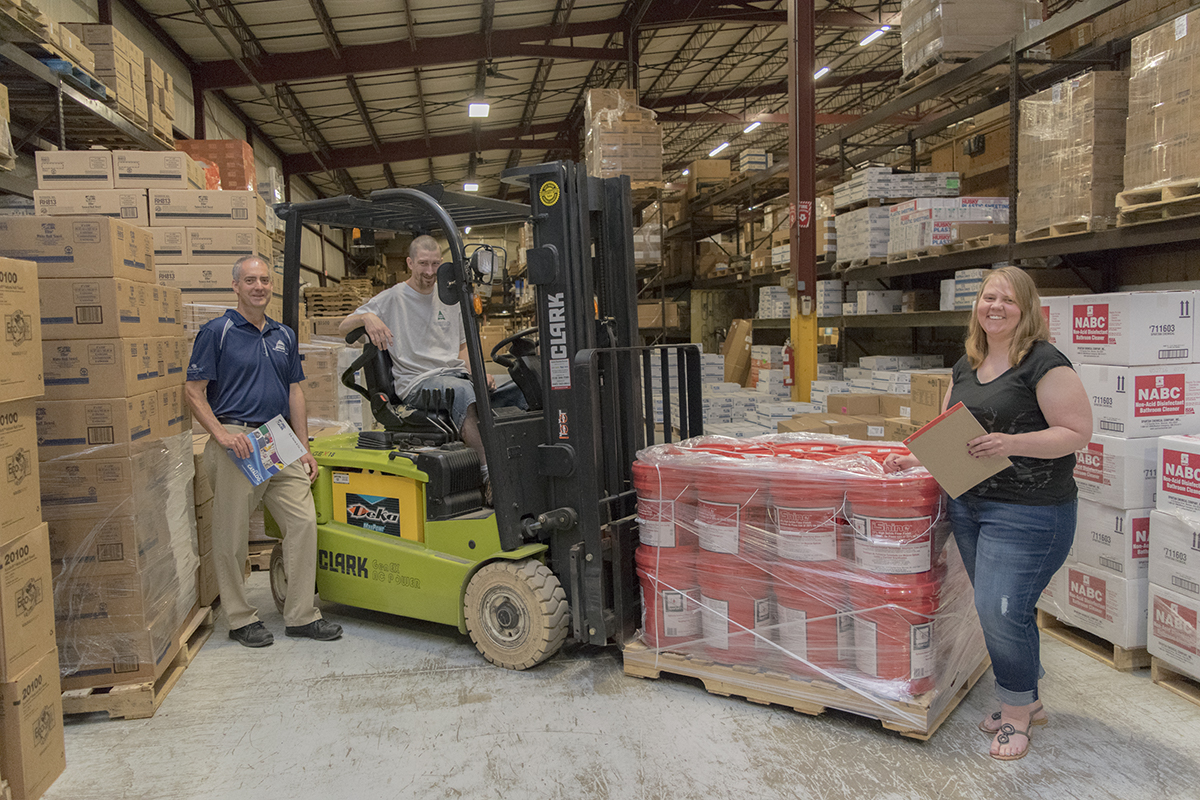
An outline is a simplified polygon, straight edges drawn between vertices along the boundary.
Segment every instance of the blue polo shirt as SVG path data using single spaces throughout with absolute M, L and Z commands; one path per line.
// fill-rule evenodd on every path
M 234 309 L 228 309 L 224 315 L 208 322 L 200 329 L 194 343 L 187 373 L 187 380 L 207 380 L 206 395 L 214 415 L 261 423 L 279 415 L 290 418 L 289 400 L 290 385 L 305 381 L 295 334 L 292 329 L 268 318 L 261 331 Z

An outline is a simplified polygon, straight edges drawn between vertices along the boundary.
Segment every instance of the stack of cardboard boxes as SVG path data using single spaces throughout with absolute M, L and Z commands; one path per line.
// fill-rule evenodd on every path
M 1147 646 L 1148 546 L 1151 512 L 1160 498 L 1160 438 L 1200 432 L 1200 366 L 1195 364 L 1194 292 L 1120 293 L 1043 299 L 1057 347 L 1072 359 L 1092 405 L 1093 431 L 1091 442 L 1077 454 L 1075 476 L 1080 498 L 1077 533 L 1072 554 L 1039 603 L 1039 607 L 1065 622 L 1127 649 Z
M 629 176 L 631 181 L 660 183 L 662 179 L 662 129 L 654 120 L 654 112 L 639 106 L 636 91 L 623 89 L 589 89 L 585 103 L 587 126 L 585 134 L 585 151 L 588 173 L 595 177 Z
M 1006 42 L 1023 31 L 1040 23 L 1043 17 L 1042 3 L 1023 0 L 906 0 L 902 4 L 901 31 L 902 62 L 905 75 L 912 75 L 928 64 L 945 59 L 974 57 Z
M 0 83 L 0 170 L 11 170 L 15 167 L 16 155 L 13 145 L 10 124 L 10 114 L 7 87 Z
M 0 375 L 0 458 L 4 462 L 5 478 L 0 484 L 0 770 L 16 798 L 36 800 L 66 767 L 58 652 L 56 648 L 50 543 L 46 524 L 42 521 L 37 454 L 36 405 L 43 391 L 37 267 L 32 262 L 0 258 L 0 313 L 4 320 L 4 336 L 0 349 L 5 370 Z

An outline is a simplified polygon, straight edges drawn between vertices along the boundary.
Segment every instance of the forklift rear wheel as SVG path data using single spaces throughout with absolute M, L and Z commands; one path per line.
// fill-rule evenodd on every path
M 568 604 L 560 582 L 546 566 L 533 559 L 514 562 L 503 561 L 490 563 L 479 570 L 468 584 L 464 600 L 466 625 L 470 636 L 477 648 L 490 662 L 507 669 L 522 670 L 536 665 L 557 653 L 566 638 L 568 625 Z
M 283 614 L 287 591 L 287 578 L 283 553 L 282 542 L 277 542 L 273 547 L 269 564 L 269 578 L 272 595 L 277 610 Z

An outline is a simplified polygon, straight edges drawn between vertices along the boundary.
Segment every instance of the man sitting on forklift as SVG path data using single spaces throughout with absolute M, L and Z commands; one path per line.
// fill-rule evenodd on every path
M 442 260 L 440 246 L 432 236 L 420 235 L 410 244 L 407 262 L 411 275 L 406 282 L 393 286 L 370 299 L 339 324 L 339 332 L 343 334 L 363 326 L 371 343 L 390 352 L 395 393 L 405 405 L 429 411 L 439 410 L 427 405 L 424 398 L 453 391 L 450 415 L 464 442 L 480 456 L 485 504 L 493 505 L 486 456 L 479 431 L 475 393 L 469 370 L 464 329 L 460 310 L 442 303 L 437 293 L 437 273 Z M 487 383 L 493 407 L 514 406 L 525 409 L 526 402 L 519 388 L 511 383 L 497 390 L 493 376 L 487 375 Z

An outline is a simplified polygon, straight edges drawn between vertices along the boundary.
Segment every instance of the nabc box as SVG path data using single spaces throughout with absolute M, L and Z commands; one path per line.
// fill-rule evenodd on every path
M 1167 512 L 1155 510 L 1150 515 L 1150 533 L 1148 557 L 1148 578 L 1153 583 L 1200 601 L 1200 517 L 1182 512 Z
M 1128 648 L 1145 646 L 1147 631 L 1147 579 L 1124 579 L 1109 572 L 1075 563 L 1067 566 L 1067 602 L 1069 613 L 1068 622 L 1119 646 Z
M 1179 594 L 1161 586 L 1151 583 L 1148 592 L 1148 608 L 1149 616 L 1147 648 L 1150 653 L 1175 668 L 1195 678 L 1200 679 L 1200 636 L 1197 631 L 1200 618 L 1200 599 Z
M 1089 444 L 1077 452 L 1074 474 L 1080 498 L 1116 508 L 1143 508 L 1155 506 L 1158 472 L 1158 440 L 1152 438 L 1130 439 L 1094 434 Z
M 1090 399 L 1094 433 L 1123 437 L 1147 437 L 1174 434 L 1200 433 L 1200 365 L 1184 364 L 1129 367 L 1087 364 L 1079 364 L 1078 373 Z
M 1071 357 L 1081 363 L 1120 365 L 1140 365 L 1189 362 L 1193 360 L 1195 293 L 1190 291 L 1177 292 L 1131 292 L 1072 296 L 1070 321 Z
M 1131 509 L 1118 509 L 1081 499 L 1078 504 L 1077 523 L 1073 557 L 1080 564 L 1106 570 L 1127 578 L 1146 578 L 1148 573 L 1149 528 L 1151 508 Z
M 1072 299 L 1068 296 L 1040 297 L 1041 312 L 1049 327 L 1050 335 L 1049 342 L 1065 355 L 1074 361 L 1071 345 L 1070 315 Z
M 1162 436 L 1157 439 L 1158 449 L 1158 485 L 1156 506 L 1159 510 L 1168 511 L 1178 510 L 1200 514 L 1200 436 Z

